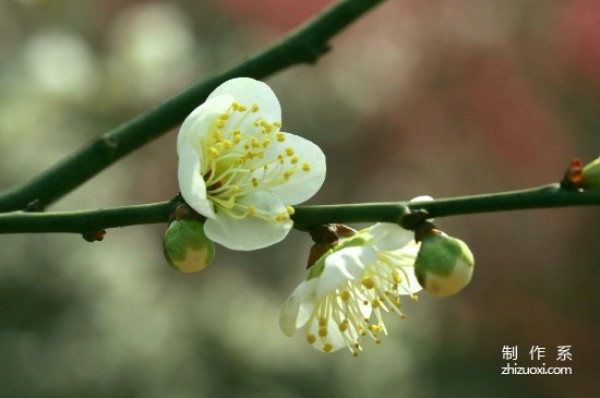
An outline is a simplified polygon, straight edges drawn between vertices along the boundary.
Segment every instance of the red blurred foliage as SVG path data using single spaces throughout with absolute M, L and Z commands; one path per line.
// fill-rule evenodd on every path
M 331 0 L 298 1 L 296 0 L 221 0 L 215 2 L 215 4 L 238 16 L 246 21 L 254 21 L 281 31 L 287 31 L 299 25 L 323 9 L 328 5 L 335 2 Z
M 575 0 L 566 3 L 559 13 L 558 20 L 554 34 L 558 49 L 558 60 L 566 65 L 570 69 L 566 73 L 579 75 L 588 83 L 600 89 L 600 3 L 596 0 Z

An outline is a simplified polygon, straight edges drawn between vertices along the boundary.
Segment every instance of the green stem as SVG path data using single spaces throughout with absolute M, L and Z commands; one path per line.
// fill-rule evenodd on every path
M 572 191 L 561 189 L 559 184 L 551 184 L 529 189 L 497 193 L 465 196 L 441 199 L 428 202 L 419 202 L 411 203 L 407 202 L 387 203 L 359 204 L 324 206 L 297 207 L 294 215 L 295 229 L 305 230 L 315 225 L 326 223 L 388 222 L 400 223 L 402 218 L 406 213 L 406 208 L 414 210 L 419 209 L 426 210 L 432 218 L 480 213 L 497 212 L 504 211 L 592 205 L 600 206 L 600 191 Z
M 400 223 L 408 209 L 425 209 L 431 217 L 440 217 L 503 211 L 591 205 L 600 206 L 600 191 L 569 191 L 561 189 L 557 183 L 540 187 L 516 191 L 441 199 L 429 202 L 405 202 L 314 206 L 298 206 L 293 217 L 295 229 L 306 230 L 312 226 L 329 223 L 386 222 Z M 151 223 L 167 223 L 175 201 L 152 204 L 87 211 L 38 213 L 16 212 L 0 214 L 0 233 L 40 233 L 56 232 L 87 233 L 104 229 Z
M 116 161 L 176 126 L 218 86 L 225 81 L 235 77 L 245 76 L 260 79 L 297 64 L 314 64 L 329 48 L 326 42 L 382 0 L 344 0 L 335 4 L 313 19 L 265 50 L 218 74 L 198 82 L 179 94 L 111 131 L 100 136 L 40 175 L 0 194 L 0 212 L 5 212 L 24 209 L 35 201 L 37 209 L 42 209 L 71 191 Z

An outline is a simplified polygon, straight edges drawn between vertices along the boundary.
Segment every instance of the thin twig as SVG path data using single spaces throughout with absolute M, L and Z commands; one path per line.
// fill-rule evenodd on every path
M 524 190 L 490 194 L 440 199 L 428 202 L 408 202 L 311 206 L 297 206 L 293 217 L 295 229 L 304 230 L 316 225 L 331 223 L 383 222 L 400 223 L 409 210 L 423 209 L 427 211 L 430 217 L 440 217 L 479 213 L 574 206 L 600 206 L 600 191 L 572 191 L 561 189 L 558 183 Z M 19 212 L 0 214 L 0 233 L 51 233 L 61 232 L 85 234 L 94 231 L 135 225 L 167 222 L 175 201 L 151 204 L 86 211 L 37 213 Z

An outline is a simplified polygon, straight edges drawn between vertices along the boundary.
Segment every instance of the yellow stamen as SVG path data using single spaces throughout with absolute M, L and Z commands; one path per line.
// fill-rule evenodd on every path
M 369 277 L 364 277 L 361 282 L 367 289 L 372 289 L 374 286 L 375 285 L 373 280 Z
M 217 158 L 219 155 L 219 151 L 214 147 L 210 147 L 209 149 L 209 153 L 212 157 Z

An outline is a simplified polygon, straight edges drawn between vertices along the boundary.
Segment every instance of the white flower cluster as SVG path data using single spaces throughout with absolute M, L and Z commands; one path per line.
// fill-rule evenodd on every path
M 326 170 L 325 157 L 319 147 L 302 137 L 281 131 L 281 108 L 273 92 L 266 84 L 247 78 L 236 78 L 223 83 L 197 108 L 185 120 L 178 135 L 179 183 L 182 197 L 193 210 L 206 218 L 205 222 L 183 219 L 175 221 L 165 235 L 164 246 L 169 264 L 183 272 L 196 272 L 207 266 L 214 256 L 214 241 L 233 250 L 254 250 L 274 244 L 285 238 L 292 226 L 293 205 L 303 202 L 313 196 L 323 184 Z M 445 296 L 456 293 L 469 283 L 473 268 L 473 257 L 465 243 L 431 228 L 420 243 L 414 242 L 413 233 L 396 224 L 380 223 L 338 241 L 311 266 L 305 280 L 294 291 L 286 302 L 280 318 L 280 327 L 286 335 L 292 336 L 298 328 L 305 327 L 307 341 L 314 347 L 327 353 L 346 347 L 356 356 L 362 349 L 361 341 L 363 336 L 381 344 L 381 334 L 387 334 L 381 312 L 393 312 L 403 319 L 401 296 L 405 295 L 416 301 L 415 293 L 423 288 L 434 295 Z M 433 200 L 429 197 L 417 197 L 413 201 Z

